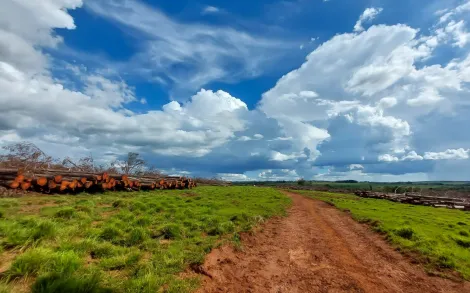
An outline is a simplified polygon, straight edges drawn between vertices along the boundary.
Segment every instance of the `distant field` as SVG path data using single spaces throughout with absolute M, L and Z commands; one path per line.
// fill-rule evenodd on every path
M 357 221 L 370 223 L 376 231 L 386 234 L 389 241 L 400 250 L 406 253 L 411 253 L 425 264 L 430 271 L 453 269 L 460 273 L 465 279 L 470 280 L 470 213 L 457 210 L 435 208 L 397 203 L 385 200 L 361 198 L 353 195 L 313 191 L 294 191 L 294 192 L 331 203 L 340 209 L 349 211 Z
M 202 263 L 205 255 L 216 245 L 224 241 L 239 241 L 238 232 L 249 230 L 259 222 L 274 215 L 283 215 L 291 200 L 275 189 L 247 187 L 200 187 L 189 191 L 158 191 L 134 193 L 113 193 L 98 195 L 58 196 L 43 196 L 8 199 L 0 199 L 0 292 L 158 292 L 164 288 L 166 292 L 188 292 L 198 286 L 198 277 L 185 277 L 181 273 L 189 268 Z
M 408 192 L 421 192 L 426 195 L 431 195 L 442 196 L 445 194 L 449 196 L 470 196 L 470 182 L 446 181 L 414 182 L 392 182 L 388 183 L 384 182 L 338 182 L 316 181 L 305 181 L 301 186 L 295 181 L 265 181 L 263 182 L 233 182 L 234 185 L 242 185 L 250 186 L 254 185 L 258 186 L 283 187 L 295 186 L 307 189 L 312 189 L 322 191 L 331 191 L 352 192 L 360 190 L 368 190 L 380 192 L 395 192 L 399 193 Z

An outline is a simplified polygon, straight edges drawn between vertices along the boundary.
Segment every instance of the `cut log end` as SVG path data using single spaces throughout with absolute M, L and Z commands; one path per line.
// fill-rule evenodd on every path
M 26 191 L 30 189 L 31 187 L 31 182 L 22 182 L 21 185 L 21 189 L 24 191 Z
M 47 185 L 48 183 L 48 179 L 45 177 L 40 177 L 36 180 L 36 184 L 39 186 L 43 187 Z

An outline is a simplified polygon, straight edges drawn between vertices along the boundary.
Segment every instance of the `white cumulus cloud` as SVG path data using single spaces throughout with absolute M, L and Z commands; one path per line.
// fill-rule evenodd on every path
M 354 31 L 356 32 L 360 32 L 364 30 L 363 25 L 364 22 L 366 22 L 370 21 L 374 19 L 381 13 L 383 9 L 381 8 L 376 8 L 372 7 L 365 9 L 365 10 L 356 23 L 354 27 Z

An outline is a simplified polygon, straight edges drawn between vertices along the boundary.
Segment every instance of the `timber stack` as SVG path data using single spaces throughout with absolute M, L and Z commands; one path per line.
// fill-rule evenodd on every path
M 49 194 L 60 193 L 71 193 L 88 192 L 90 193 L 108 191 L 134 191 L 145 190 L 168 189 L 190 189 L 198 185 L 191 178 L 170 176 L 144 176 L 134 177 L 126 175 L 102 173 L 72 172 L 62 170 L 48 169 L 25 172 L 17 169 L 0 169 L 0 186 L 8 189 L 25 191 L 23 192 L 32 191 Z
M 355 195 L 366 198 L 384 199 L 396 202 L 411 204 L 416 205 L 421 205 L 437 207 L 444 207 L 452 209 L 458 209 L 468 211 L 470 210 L 470 201 L 466 198 L 457 198 L 438 196 L 434 196 L 422 195 L 418 193 L 414 192 L 398 193 L 386 193 L 367 191 L 356 191 Z

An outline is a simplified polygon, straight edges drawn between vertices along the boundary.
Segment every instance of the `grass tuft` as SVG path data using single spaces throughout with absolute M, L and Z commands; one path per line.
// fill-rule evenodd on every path
M 183 229 L 181 226 L 177 224 L 170 223 L 165 225 L 160 228 L 161 235 L 162 235 L 164 239 L 172 240 L 175 239 L 179 239 L 183 238 Z
M 403 238 L 411 240 L 414 234 L 414 230 L 410 227 L 402 227 L 404 228 L 400 228 L 396 230 L 395 229 L 395 234 Z
M 468 239 L 460 237 L 456 237 L 455 239 L 454 237 L 455 242 L 460 246 L 466 248 L 470 248 L 470 239 Z
M 32 287 L 32 293 L 60 293 L 64 292 L 71 293 L 109 293 L 114 292 L 110 289 L 108 289 L 101 286 L 100 278 L 98 275 L 84 276 L 63 276 L 59 274 L 51 274 L 38 278 Z
M 470 235 L 467 231 L 461 230 L 460 232 L 459 230 L 459 235 L 468 237 Z
M 113 208 L 114 207 L 115 208 L 122 207 L 126 206 L 126 202 L 124 200 L 120 199 L 117 200 L 112 203 Z
M 100 238 L 104 240 L 111 241 L 116 241 L 121 237 L 122 233 L 119 229 L 113 226 L 108 226 L 103 229 L 100 235 Z
M 70 207 L 66 207 L 59 210 L 55 213 L 55 217 L 60 218 L 66 219 L 70 219 L 76 216 L 76 212 L 74 208 Z
M 72 251 L 60 252 L 55 252 L 46 248 L 33 248 L 22 254 L 17 257 L 12 264 L 8 272 L 9 275 L 14 277 L 23 276 L 36 275 L 40 273 L 45 273 L 50 272 L 64 275 L 72 273 L 80 267 L 82 261 L 77 254 Z

